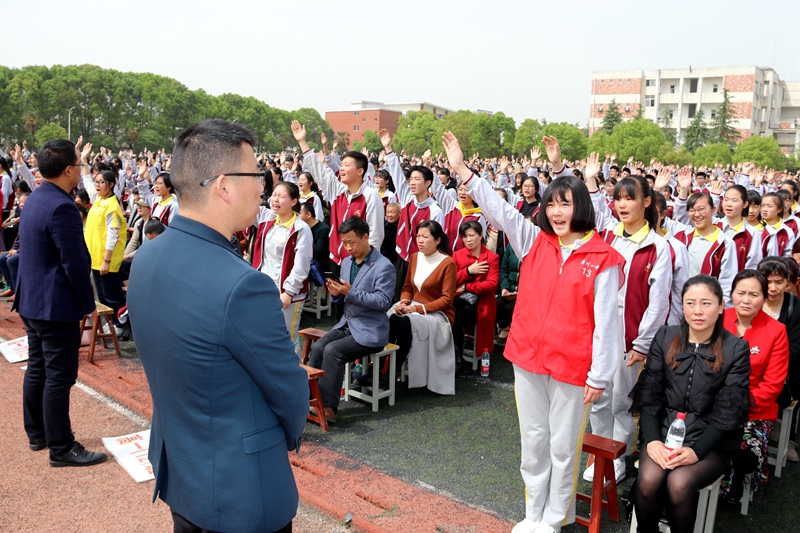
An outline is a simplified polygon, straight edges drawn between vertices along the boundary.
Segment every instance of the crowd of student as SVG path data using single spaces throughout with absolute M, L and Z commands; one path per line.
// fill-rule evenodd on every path
M 527 489 L 526 518 L 514 532 L 555 531 L 574 519 L 574 476 L 587 417 L 595 434 L 626 443 L 629 453 L 636 449 L 637 419 L 643 436 L 640 472 L 635 492 L 640 531 L 656 531 L 653 520 L 664 506 L 675 531 L 694 523 L 694 492 L 725 472 L 724 495 L 734 502 L 741 497 L 743 476 L 752 472 L 753 488 L 767 481 L 766 448 L 781 407 L 800 393 L 800 241 L 799 176 L 758 169 L 754 164 L 700 169 L 633 162 L 618 166 L 613 155 L 592 154 L 584 161 L 563 161 L 556 138 L 545 137 L 546 160 L 535 147 L 527 159 L 465 159 L 454 135 L 444 136 L 445 157 L 409 157 L 393 152 L 390 132 L 381 130 L 382 153 L 345 152 L 342 156 L 322 138 L 322 150 L 315 153 L 306 142 L 305 127 L 295 122 L 291 126 L 302 153 L 258 154 L 259 174 L 232 173 L 227 176 L 254 175 L 264 188 L 263 205 L 254 225 L 231 239 L 254 268 L 272 278 L 279 291 L 287 330 L 300 356 L 298 331 L 303 302 L 324 285 L 336 298 L 345 337 L 353 331 L 359 304 L 371 315 L 388 315 L 388 340 L 398 345 L 397 369 L 407 360 L 411 386 L 425 386 L 441 394 L 455 394 L 455 375 L 464 370 L 464 340 L 468 334 L 477 354 L 505 344 L 505 356 L 513 363 L 522 440 L 522 476 Z M 119 314 L 125 306 L 124 289 L 137 249 L 164 231 L 179 212 L 180 193 L 170 182 L 168 153 L 99 152 L 79 142 L 82 182 L 73 193 L 86 225 L 84 230 L 98 300 Z M 7 286 L 2 296 L 13 299 L 20 248 L 16 233 L 27 195 L 39 185 L 36 156 L 23 145 L 1 155 L 3 216 L 0 269 Z M 387 258 L 394 272 L 379 283 L 380 302 L 356 302 L 347 296 L 364 264 L 372 265 L 377 254 Z M 678 412 L 686 412 L 686 446 L 669 455 L 662 440 Z M 320 382 L 329 421 L 336 421 L 341 374 L 337 370 Z M 327 339 L 312 356 L 311 365 L 324 366 Z M 352 353 L 385 343 L 382 339 L 348 345 Z M 626 476 L 625 457 L 614 462 L 617 481 Z M 591 459 L 583 477 L 590 481 L 595 473 Z M 336 366 L 353 360 L 337 354 Z M 204 187 L 219 176 L 201 179 Z M 789 459 L 798 461 L 792 445 Z

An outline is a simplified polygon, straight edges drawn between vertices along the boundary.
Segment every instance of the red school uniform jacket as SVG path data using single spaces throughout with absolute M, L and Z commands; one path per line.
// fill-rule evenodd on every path
M 466 291 L 479 295 L 477 306 L 477 337 L 475 341 L 476 353 L 480 354 L 485 350 L 492 352 L 494 348 L 494 339 L 496 316 L 496 302 L 495 293 L 499 285 L 499 257 L 483 245 L 477 261 L 466 247 L 456 251 L 452 256 L 457 268 L 456 285 L 466 284 Z M 477 262 L 487 262 L 489 269 L 484 275 L 470 276 L 467 272 L 467 267 Z
M 521 265 L 519 294 L 504 355 L 508 360 L 529 372 L 552 376 L 556 381 L 584 387 L 592 362 L 592 340 L 594 329 L 594 285 L 597 274 L 608 269 L 624 265 L 625 259 L 596 233 L 585 243 L 571 253 L 563 265 L 561 251 L 557 236 L 540 232 Z

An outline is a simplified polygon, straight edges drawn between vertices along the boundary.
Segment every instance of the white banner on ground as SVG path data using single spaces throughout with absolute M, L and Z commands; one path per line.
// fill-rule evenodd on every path
M 0 343 L 0 352 L 9 363 L 15 363 L 27 360 L 28 358 L 28 338 L 27 336 Z
M 150 430 L 147 430 L 131 434 L 118 437 L 104 438 L 102 440 L 103 444 L 119 463 L 131 476 L 137 483 L 154 479 L 154 476 L 151 464 L 148 458 L 148 452 L 150 437 Z

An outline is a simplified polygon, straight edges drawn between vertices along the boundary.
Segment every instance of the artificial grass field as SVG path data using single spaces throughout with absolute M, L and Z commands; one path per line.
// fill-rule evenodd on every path
M 510 363 L 502 357 L 502 347 L 498 347 L 492 355 L 490 379 L 482 379 L 473 375 L 456 378 L 456 396 L 440 396 L 425 389 L 408 389 L 407 383 L 397 383 L 396 404 L 390 408 L 387 400 L 381 400 L 379 413 L 373 413 L 370 406 L 354 400 L 340 403 L 338 422 L 326 434 L 313 424 L 307 426 L 305 438 L 417 486 L 457 500 L 513 522 L 524 518 L 524 490 L 519 471 L 519 431 L 513 389 L 513 370 Z M 800 532 L 800 464 L 788 463 L 780 479 L 772 476 L 766 486 L 760 488 L 750 505 L 748 516 L 740 515 L 739 506 L 719 501 L 715 528 L 716 532 Z M 320 320 L 304 313 L 300 328 L 317 327 L 328 330 L 335 322 L 333 317 Z M 630 525 L 623 516 L 618 523 L 611 522 L 603 512 L 602 532 L 629 532 Z M 619 495 L 629 488 L 635 475 L 634 458 L 628 458 L 628 476 L 618 487 Z M 587 528 L 573 524 L 562 529 L 565 533 L 585 532 Z M 590 483 L 579 478 L 579 491 L 591 493 Z M 588 505 L 578 502 L 578 514 L 588 515 Z M 587 459 L 583 453 L 582 467 Z

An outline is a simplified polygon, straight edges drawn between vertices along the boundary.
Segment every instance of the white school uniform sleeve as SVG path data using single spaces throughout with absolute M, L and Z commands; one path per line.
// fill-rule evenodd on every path
M 763 258 L 761 235 L 761 232 L 753 230 L 751 231 L 752 237 L 751 245 L 747 257 L 745 267 L 747 269 L 757 269 L 758 265 Z M 747 222 L 745 222 L 745 226 L 747 226 Z
M 605 389 L 607 385 L 613 378 L 618 366 L 621 349 L 619 345 L 619 314 L 617 307 L 619 284 L 619 268 L 615 266 L 606 269 L 597 275 L 594 284 L 594 313 L 595 325 L 592 343 L 592 364 L 585 383 L 594 389 Z
M 680 325 L 684 315 L 682 301 L 682 295 L 683 287 L 689 278 L 689 269 L 688 250 L 681 242 L 674 238 L 670 238 L 669 243 L 675 253 L 675 265 L 673 271 L 673 279 L 671 287 L 670 310 L 667 322 L 667 325 Z
M 372 187 L 366 186 L 361 189 L 362 193 L 365 197 L 367 206 L 366 219 L 370 228 L 369 243 L 379 251 L 384 238 L 384 223 L 385 215 L 382 201 L 377 190 Z
M 639 325 L 638 336 L 633 342 L 633 350 L 643 357 L 647 356 L 653 337 L 660 327 L 666 323 L 670 305 L 670 294 L 673 273 L 670 246 L 667 242 L 659 237 L 656 238 L 657 257 L 648 277 L 649 293 L 649 303 Z
M 305 223 L 299 224 L 297 241 L 293 252 L 295 256 L 293 267 L 289 274 L 283 282 L 283 290 L 293 297 L 301 293 L 303 282 L 308 278 L 311 260 L 313 253 L 313 237 L 310 229 Z
M 286 182 L 290 182 L 296 184 L 297 184 L 297 176 L 287 169 L 287 170 L 282 173 L 282 180 Z
M 520 212 L 510 205 L 499 196 L 486 181 L 473 174 L 465 184 L 470 195 L 481 207 L 482 213 L 493 227 L 505 232 L 511 245 L 520 259 L 525 258 L 540 230 L 536 225 L 526 221 Z
M 394 183 L 396 200 L 400 205 L 402 209 L 404 207 L 414 199 L 404 175 L 398 158 L 395 152 L 391 152 L 386 157 L 388 170 Z M 435 182 L 438 178 L 437 177 L 433 177 Z
M 87 192 L 91 203 L 94 204 L 97 199 L 97 193 L 94 187 L 93 179 L 91 174 L 82 174 L 82 183 L 83 187 Z
M 169 224 L 172 224 L 174 217 L 178 215 L 179 211 L 179 202 L 176 200 L 174 200 L 170 208 L 170 213 L 168 219 Z
M 32 191 L 36 189 L 35 179 L 33 175 L 28 168 L 27 165 L 24 164 L 19 166 L 19 174 L 23 180 L 27 183 Z
M 151 190 L 149 181 L 144 180 L 139 180 L 135 182 L 141 199 L 146 203 L 153 209 L 154 208 L 158 198 Z
M 335 152 L 330 152 L 325 155 L 325 159 L 328 166 L 330 168 L 335 172 L 341 167 L 338 161 L 338 154 Z
M 311 173 L 327 201 L 333 203 L 339 194 L 348 192 L 346 186 L 337 179 L 333 172 L 326 172 L 327 169 L 321 164 L 312 148 L 303 154 L 304 158 L 304 165 L 307 165 L 308 172 Z
M 597 231 L 612 230 L 619 224 L 618 220 L 614 218 L 604 196 L 599 190 L 589 193 L 595 210 L 595 220 Z
M 791 258 L 792 250 L 797 237 L 793 231 L 787 226 L 785 226 L 789 238 L 783 252 L 782 256 L 784 257 Z
M 738 261 L 735 252 L 735 243 L 725 235 L 725 250 L 721 261 L 720 270 L 720 274 L 718 280 L 721 286 L 723 292 L 726 308 L 732 307 L 731 293 L 733 280 L 738 272 Z M 789 247 L 789 252 L 791 252 L 791 247 Z
M 457 207 L 457 192 L 455 197 L 448 192 L 454 189 L 446 189 L 437 176 L 433 180 L 431 188 L 434 198 L 440 206 L 443 213 L 449 213 Z
M 688 226 L 690 223 L 690 219 L 688 214 L 687 207 L 688 199 L 676 198 L 674 202 L 674 207 L 673 216 L 676 221 Z
M 324 221 L 324 212 L 322 202 L 319 195 L 315 194 L 312 198 L 316 219 L 319 221 Z

